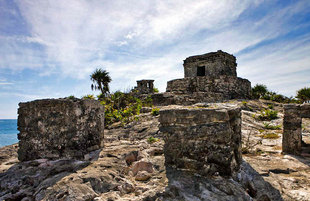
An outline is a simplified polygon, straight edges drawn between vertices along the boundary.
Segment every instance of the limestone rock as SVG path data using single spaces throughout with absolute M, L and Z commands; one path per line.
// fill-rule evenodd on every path
M 24 161 L 42 158 L 53 159 L 67 158 L 68 159 L 83 159 L 85 154 L 103 147 L 104 121 L 104 108 L 99 102 L 94 100 L 68 99 L 43 99 L 19 104 L 18 117 L 18 128 L 20 132 L 18 135 L 19 145 L 18 156 L 19 160 Z

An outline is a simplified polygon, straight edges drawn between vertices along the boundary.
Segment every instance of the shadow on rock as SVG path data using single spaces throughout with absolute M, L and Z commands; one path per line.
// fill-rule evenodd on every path
M 214 176 L 206 178 L 192 172 L 181 170 L 177 170 L 170 167 L 166 167 L 166 174 L 169 181 L 167 186 L 164 192 L 158 193 L 154 196 L 145 198 L 144 201 L 164 200 L 169 201 L 193 200 L 197 201 L 201 200 L 208 201 L 235 201 L 239 200 L 242 201 L 246 200 L 269 201 L 279 201 L 283 200 L 279 191 L 273 187 L 270 183 L 266 182 L 247 162 L 243 161 L 241 165 L 240 170 L 231 177 L 227 178 L 219 176 Z
M 21 162 L 14 165 L 5 172 L 0 174 L 0 200 L 5 200 L 9 201 L 16 200 L 42 200 L 45 195 L 45 191 L 63 178 L 79 170 L 84 168 L 90 164 L 90 161 L 71 160 L 55 160 L 53 161 L 45 159 L 38 159 L 33 161 Z

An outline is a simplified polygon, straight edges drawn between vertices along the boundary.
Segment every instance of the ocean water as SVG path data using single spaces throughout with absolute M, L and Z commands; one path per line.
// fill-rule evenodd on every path
M 17 135 L 18 132 L 17 127 L 17 120 L 15 119 L 0 119 L 0 147 L 7 146 L 5 145 L 10 145 L 18 142 Z

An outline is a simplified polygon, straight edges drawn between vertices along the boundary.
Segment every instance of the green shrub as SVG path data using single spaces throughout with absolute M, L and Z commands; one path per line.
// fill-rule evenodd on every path
M 281 125 L 273 125 L 269 123 L 262 123 L 264 124 L 264 128 L 272 130 L 277 130 L 281 129 Z
M 152 106 L 152 100 L 150 96 L 147 97 L 143 99 L 138 99 L 140 98 L 135 97 L 133 93 L 124 93 L 120 91 L 117 91 L 113 93 L 108 97 L 103 97 L 105 98 L 101 99 L 101 103 L 105 106 L 105 125 L 109 125 L 115 122 L 121 122 L 123 125 L 132 121 L 138 120 L 139 119 L 135 116 L 140 114 L 140 109 L 141 111 L 142 106 Z
M 268 109 L 274 109 L 274 106 L 272 104 L 268 104 Z
M 153 143 L 159 141 L 159 139 L 158 138 L 150 137 L 147 139 L 148 143 L 152 144 Z
M 77 98 L 73 95 L 71 95 L 65 98 L 69 99 L 75 99 Z
M 262 110 L 258 116 L 259 121 L 260 120 L 264 120 L 262 121 L 266 120 L 270 121 L 271 120 L 276 119 L 279 117 L 277 116 L 278 112 L 277 111 L 268 109 L 263 109 L 265 110 Z
M 260 84 L 256 84 L 252 89 L 252 96 L 254 99 L 258 99 L 265 95 L 268 92 L 267 87 L 266 85 Z
M 89 99 L 94 100 L 95 99 L 94 95 L 89 94 L 84 96 L 83 95 L 82 99 Z
M 152 108 L 151 114 L 154 116 L 158 116 L 159 114 L 159 108 Z
M 157 88 L 153 88 L 153 92 L 156 93 L 160 92 L 159 91 Z
M 302 102 L 309 101 L 310 99 L 310 88 L 304 87 L 306 88 L 303 88 L 297 91 L 297 93 L 296 98 L 300 100 Z

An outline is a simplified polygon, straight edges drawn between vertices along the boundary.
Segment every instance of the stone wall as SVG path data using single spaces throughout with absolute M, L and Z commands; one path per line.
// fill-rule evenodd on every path
M 233 55 L 227 53 L 220 50 L 216 52 L 213 52 L 201 55 L 193 56 L 186 58 L 183 65 L 184 67 L 184 77 L 196 77 L 197 75 L 197 67 L 203 67 L 205 70 L 205 76 L 221 76 L 219 75 L 237 76 L 236 69 L 237 66 L 236 59 Z
M 284 107 L 283 129 L 282 149 L 284 153 L 296 154 L 300 154 L 301 150 L 302 142 L 302 118 L 310 118 L 310 104 L 304 104 L 300 105 L 296 104 L 285 104 Z
M 92 100 L 70 99 L 44 99 L 19 104 L 18 115 L 18 130 L 21 132 L 18 134 L 19 144 L 18 157 L 20 161 L 24 161 L 42 158 L 54 159 L 65 158 L 71 159 L 69 158 L 83 159 L 84 155 L 91 151 L 96 150 L 103 147 L 104 129 L 104 108 L 98 101 Z
M 189 78 L 179 79 L 168 81 L 166 92 L 172 92 L 178 94 L 190 94 L 194 92 L 206 92 L 212 94 L 222 94 L 222 100 L 239 99 L 246 99 L 251 97 L 251 84 L 248 80 L 232 76 L 220 76 L 216 77 L 208 76 L 203 77 L 193 77 Z
M 142 94 L 146 94 L 153 93 L 154 87 L 154 80 L 138 80 L 137 83 L 137 87 L 134 88 L 137 90 L 137 93 Z
M 164 149 L 165 159 L 166 165 L 179 168 L 186 169 L 196 172 L 202 175 L 212 175 L 218 173 L 221 175 L 231 175 L 233 172 L 238 170 L 242 159 L 241 150 L 241 111 L 239 107 L 226 104 L 212 104 L 209 108 L 187 107 L 181 107 L 173 109 L 166 109 L 160 110 L 160 115 L 159 119 L 160 123 L 160 130 L 164 135 L 165 144 Z

